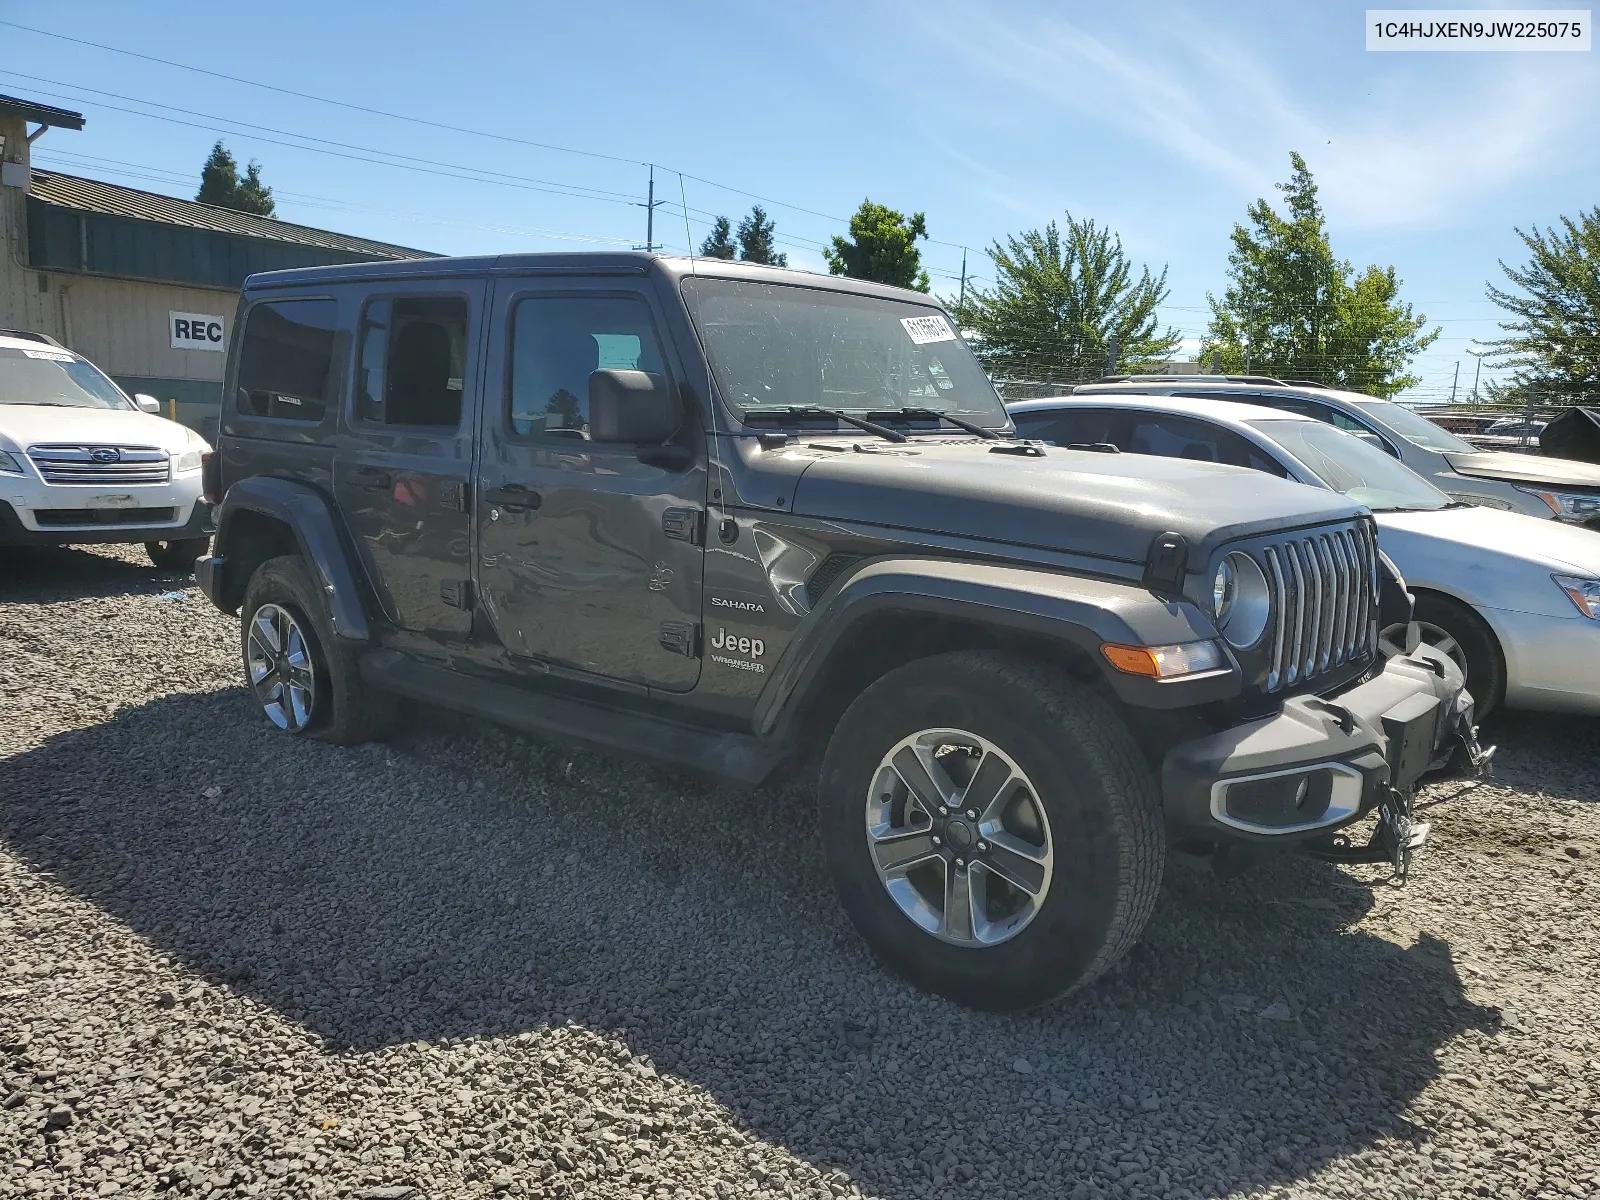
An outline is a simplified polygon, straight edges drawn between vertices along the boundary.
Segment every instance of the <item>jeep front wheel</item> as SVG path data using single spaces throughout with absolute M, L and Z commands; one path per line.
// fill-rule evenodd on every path
M 913 662 L 874 682 L 846 711 L 829 744 L 820 781 L 819 812 L 825 854 L 843 906 L 875 953 L 917 985 L 978 1008 L 1013 1009 L 1042 1003 L 1088 982 L 1116 963 L 1135 944 L 1153 908 L 1164 865 L 1164 831 L 1156 785 L 1128 731 L 1108 704 L 1065 674 L 1002 654 L 959 652 Z

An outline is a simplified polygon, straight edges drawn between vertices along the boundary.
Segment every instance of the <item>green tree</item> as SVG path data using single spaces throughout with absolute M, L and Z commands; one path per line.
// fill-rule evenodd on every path
M 1493 392 L 1499 399 L 1524 401 L 1532 394 L 1547 403 L 1579 403 L 1600 392 L 1600 207 L 1579 213 L 1576 220 L 1562 215 L 1559 228 L 1517 232 L 1531 256 L 1521 269 L 1499 264 L 1516 292 L 1488 285 L 1487 296 L 1515 318 L 1500 325 L 1507 336 L 1494 343 L 1498 363 L 1515 368 L 1512 378 Z
M 1229 259 L 1229 284 L 1222 299 L 1207 294 L 1212 314 L 1199 357 L 1213 362 L 1219 352 L 1224 372 L 1250 371 L 1307 380 L 1386 397 L 1420 382 L 1405 370 L 1414 357 L 1439 337 L 1438 327 L 1423 333 L 1426 318 L 1398 300 L 1400 282 L 1393 267 L 1369 266 L 1357 276 L 1349 262 L 1336 259 L 1332 251 L 1314 181 L 1302 156 L 1291 152 L 1292 178 L 1275 186 L 1283 193 L 1288 216 L 1280 216 L 1263 197 L 1248 208 L 1249 227 L 1235 225 Z
M 927 238 L 925 215 L 919 212 L 907 219 L 902 213 L 864 199 L 849 223 L 849 239 L 839 236 L 833 237 L 831 247 L 823 251 L 831 274 L 873 281 L 928 292 L 930 278 L 921 267 L 920 253 L 914 244 L 917 238 Z
M 774 250 L 775 223 L 760 205 L 755 205 L 748 216 L 742 219 L 737 228 L 736 235 L 740 249 L 740 260 L 781 267 L 787 266 L 787 255 Z
M 1013 379 L 1068 383 L 1099 377 L 1104 371 L 1115 339 L 1121 369 L 1138 370 L 1168 358 L 1180 343 L 1177 329 L 1161 329 L 1155 311 L 1168 295 L 1165 266 L 1157 276 L 1144 266 L 1136 279 L 1119 237 L 1091 220 L 1078 221 L 1069 211 L 1064 232 L 1054 223 L 992 245 L 988 253 L 995 268 L 996 284 L 992 292 L 969 287 L 966 301 L 952 306 L 963 327 L 976 333 L 974 349 L 991 373 Z
M 244 179 L 239 178 L 237 162 L 221 141 L 217 140 L 203 168 L 201 186 L 196 197 L 197 201 L 262 216 L 275 216 L 275 208 L 271 190 L 261 182 L 259 164 L 254 161 L 249 162 Z
M 711 233 L 702 243 L 699 250 L 699 256 L 719 259 L 732 260 L 735 256 L 736 248 L 732 238 L 730 220 L 725 216 L 718 216 L 715 220 Z

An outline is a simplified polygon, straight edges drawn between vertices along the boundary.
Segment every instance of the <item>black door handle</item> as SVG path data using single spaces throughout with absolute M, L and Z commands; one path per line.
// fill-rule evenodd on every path
M 373 467 L 363 467 L 356 470 L 354 474 L 363 481 L 355 485 L 362 490 L 373 491 L 385 490 L 392 486 L 394 478 L 393 472 Z
M 539 493 L 519 484 L 509 484 L 502 487 L 490 490 L 485 498 L 489 503 L 501 506 L 508 511 L 519 512 L 539 508 L 542 503 L 542 497 Z

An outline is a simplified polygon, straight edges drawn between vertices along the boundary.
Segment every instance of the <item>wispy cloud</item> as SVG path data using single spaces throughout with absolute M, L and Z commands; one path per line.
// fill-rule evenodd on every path
M 1270 184 L 1285 175 L 1287 151 L 1298 148 L 1310 160 L 1330 215 L 1349 228 L 1402 228 L 1457 219 L 1481 199 L 1594 151 L 1583 148 L 1600 112 L 1600 74 L 1590 61 L 1551 64 L 1545 55 L 1473 55 L 1453 73 L 1394 65 L 1394 56 L 1357 56 L 1346 88 L 1308 88 L 1305 71 L 1335 69 L 1348 59 L 1309 65 L 1304 54 L 1263 57 L 1208 16 L 1206 26 L 1171 11 L 1101 32 L 1045 12 L 958 9 L 922 4 L 904 11 L 912 26 L 999 90 L 1009 90 L 1068 115 L 1117 130 L 1147 149 L 1190 164 L 1248 195 L 1273 195 Z

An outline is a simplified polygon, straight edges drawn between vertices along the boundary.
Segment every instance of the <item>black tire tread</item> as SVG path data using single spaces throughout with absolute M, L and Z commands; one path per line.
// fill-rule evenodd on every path
M 1114 899 L 1091 958 L 1057 986 L 1037 976 L 1021 988 L 980 994 L 956 983 L 928 985 L 963 1002 L 984 1008 L 1017 1009 L 1047 1003 L 1084 987 L 1116 965 L 1137 943 L 1156 906 L 1165 867 L 1166 828 L 1157 784 L 1133 736 L 1112 706 L 1087 686 L 1056 668 L 997 651 L 963 650 L 918 660 L 884 676 L 861 693 L 843 716 L 830 743 L 821 775 L 824 788 L 832 784 L 837 757 L 852 754 L 843 740 L 857 723 L 853 714 L 889 705 L 927 669 L 959 674 L 963 685 L 981 694 L 1003 695 L 1040 714 L 1042 727 L 1058 729 L 1092 777 L 1086 785 L 1103 796 L 1118 849 Z M 831 801 L 819 794 L 825 810 Z M 1063 829 L 1057 839 L 1071 835 Z
M 1155 782 L 1132 734 L 1110 705 L 1086 686 L 1055 669 L 1010 656 L 979 651 L 957 652 L 973 668 L 992 673 L 1001 686 L 1026 694 L 1058 723 L 1075 731 L 1080 749 L 1092 762 L 1097 784 L 1108 796 L 1129 801 L 1114 804 L 1122 853 L 1119 864 L 1119 902 L 1101 949 L 1080 978 L 1053 998 L 1059 998 L 1088 985 L 1122 960 L 1138 942 L 1156 906 L 1164 873 L 1166 841 L 1162 806 Z
M 1471 606 L 1446 595 L 1430 592 L 1420 592 L 1415 596 L 1414 619 L 1443 627 L 1449 627 L 1467 652 L 1469 664 L 1488 668 L 1489 685 L 1481 696 L 1474 688 L 1472 679 L 1468 681 L 1468 688 L 1472 693 L 1474 704 L 1474 720 L 1480 720 L 1499 707 L 1503 701 L 1506 688 L 1506 668 L 1503 651 L 1494 632 Z M 1471 631 L 1468 638 L 1462 638 L 1460 630 Z M 1481 644 L 1475 648 L 1471 644 L 1473 638 Z

